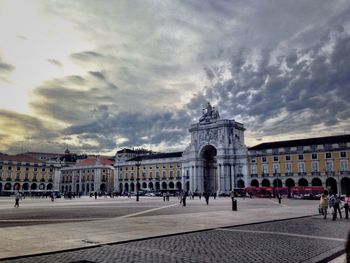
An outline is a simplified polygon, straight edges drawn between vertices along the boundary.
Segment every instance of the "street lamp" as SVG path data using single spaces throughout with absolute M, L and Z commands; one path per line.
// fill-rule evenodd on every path
M 139 199 L 139 179 L 140 181 L 139 174 L 139 168 L 141 164 L 139 160 L 136 161 L 137 172 L 136 187 L 136 200 L 138 203 Z

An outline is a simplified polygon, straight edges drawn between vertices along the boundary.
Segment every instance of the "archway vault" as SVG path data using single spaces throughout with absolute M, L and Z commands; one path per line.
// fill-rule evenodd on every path
M 197 184 L 198 186 L 196 190 L 200 192 L 208 192 L 213 193 L 217 191 L 217 157 L 217 149 L 212 145 L 208 144 L 203 147 L 200 151 L 201 164 L 202 170 L 202 175 L 199 180 Z

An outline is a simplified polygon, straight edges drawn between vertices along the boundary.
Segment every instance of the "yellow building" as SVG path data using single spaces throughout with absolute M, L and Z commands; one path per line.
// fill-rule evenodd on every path
M 50 163 L 43 160 L 39 160 L 30 156 L 24 154 L 14 155 L 0 154 L 0 194 L 9 194 L 18 190 L 24 193 L 45 192 L 55 190 L 58 188 L 58 182 L 54 179 L 58 177 L 60 164 Z
M 313 186 L 322 186 L 332 192 L 344 194 L 350 191 L 350 174 L 349 170 L 350 152 L 350 135 L 342 135 L 340 136 L 333 136 L 305 139 L 263 143 L 250 148 L 248 152 L 248 166 L 249 182 L 250 186 L 259 187 L 263 186 L 267 187 L 271 186 L 276 187 Z
M 76 194 L 81 194 L 86 195 L 92 192 L 114 192 L 114 172 L 113 165 L 114 161 L 104 157 L 96 156 L 91 156 L 86 159 L 79 161 L 75 164 L 71 166 L 62 168 L 60 175 L 60 189 L 61 193 L 65 193 L 72 192 Z
M 172 192 L 181 191 L 183 186 L 181 168 L 181 162 L 182 152 L 173 152 L 171 153 L 160 153 L 143 155 L 139 155 L 130 159 L 124 158 L 118 158 L 118 152 L 116 156 L 115 169 L 115 190 L 121 193 L 132 192 L 139 190 L 167 191 Z M 129 149 L 128 152 L 133 151 Z

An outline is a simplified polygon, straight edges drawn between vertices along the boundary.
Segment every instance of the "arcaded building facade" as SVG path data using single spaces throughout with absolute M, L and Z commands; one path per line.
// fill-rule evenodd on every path
M 266 187 L 272 186 L 277 187 L 314 186 L 322 186 L 330 191 L 334 193 L 346 194 L 350 189 L 350 174 L 349 170 L 350 152 L 350 135 L 342 135 L 338 136 L 333 136 L 295 140 L 263 143 L 250 148 L 248 153 L 249 173 L 249 184 L 244 186 Z M 241 183 L 240 187 L 244 187 Z

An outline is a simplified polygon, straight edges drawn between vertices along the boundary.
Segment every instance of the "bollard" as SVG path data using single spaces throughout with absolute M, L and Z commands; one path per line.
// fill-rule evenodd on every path
M 237 200 L 232 199 L 232 211 L 237 211 Z

